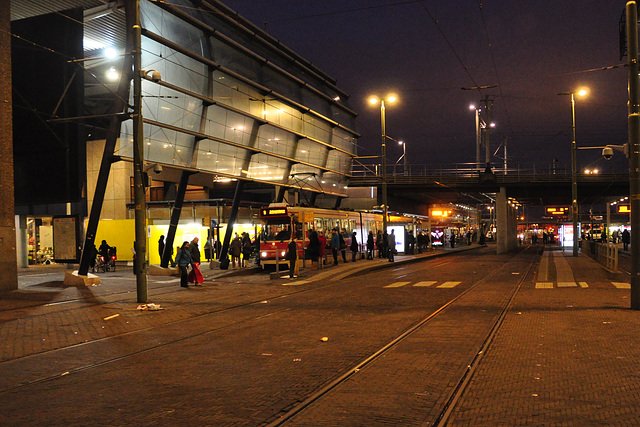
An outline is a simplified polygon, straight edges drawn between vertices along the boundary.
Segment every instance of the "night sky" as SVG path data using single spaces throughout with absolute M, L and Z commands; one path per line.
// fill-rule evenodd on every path
M 336 79 L 338 86 L 350 94 L 350 105 L 358 114 L 357 129 L 362 135 L 358 143 L 360 156 L 380 153 L 380 107 L 371 107 L 366 100 L 370 94 L 384 95 L 393 90 L 400 102 L 387 108 L 387 133 L 394 138 L 406 141 L 409 164 L 429 164 L 470 163 L 475 161 L 475 116 L 468 106 L 488 94 L 494 97 L 493 118 L 497 125 L 492 135 L 492 154 L 508 136 L 509 167 L 529 167 L 535 161 L 538 168 L 547 166 L 556 158 L 562 165 L 570 162 L 571 107 L 569 97 L 556 94 L 586 86 L 590 92 L 586 98 L 576 98 L 576 130 L 578 147 L 625 143 L 627 138 L 627 80 L 626 57 L 620 60 L 619 23 L 626 1 L 610 0 L 550 0 L 522 1 L 432 0 L 424 1 L 378 0 L 223 0 L 227 5 L 264 29 L 285 44 Z M 581 150 L 578 155 L 579 167 L 598 166 L 611 169 L 615 165 L 624 165 L 627 161 L 620 152 L 609 163 L 601 159 L 600 150 Z M 403 152 L 396 144 L 389 144 L 388 159 L 392 164 Z M 497 88 L 469 92 L 460 88 L 499 84 Z M 492 162 L 503 162 L 493 157 Z

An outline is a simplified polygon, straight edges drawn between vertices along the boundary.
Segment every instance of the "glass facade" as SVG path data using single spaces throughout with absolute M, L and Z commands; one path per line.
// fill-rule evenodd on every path
M 325 74 L 314 69 L 263 33 L 231 15 L 221 13 L 216 2 L 196 8 L 189 1 L 174 0 L 161 3 L 141 2 L 142 46 L 142 69 L 160 71 L 162 82 L 143 79 L 142 87 L 144 126 L 145 161 L 209 172 L 213 177 L 246 179 L 346 197 L 347 179 L 356 150 L 355 114 L 344 101 L 345 96 Z M 129 120 L 123 123 L 118 155 L 133 157 L 133 123 Z

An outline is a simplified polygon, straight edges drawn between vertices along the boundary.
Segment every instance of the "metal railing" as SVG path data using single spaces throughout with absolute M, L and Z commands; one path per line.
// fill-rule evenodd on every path
M 619 256 L 618 249 L 618 245 L 613 243 L 600 243 L 593 241 L 589 241 L 589 249 L 587 254 L 601 264 L 604 268 L 613 273 L 618 272 L 618 262 Z
M 484 172 L 484 168 L 478 168 L 475 163 L 454 163 L 450 164 L 410 164 L 406 166 L 399 164 L 387 165 L 387 183 L 405 184 L 430 180 L 444 180 L 448 182 L 462 182 L 472 179 L 477 179 L 480 173 Z M 555 163 L 544 164 L 526 163 L 518 163 L 513 167 L 506 170 L 497 166 L 491 168 L 491 172 L 503 183 L 526 181 L 548 182 L 555 181 L 571 181 L 571 165 Z M 577 176 L 577 181 L 581 182 L 594 181 L 617 181 L 628 177 L 628 165 L 620 163 L 613 163 L 604 170 L 600 170 L 598 174 L 585 174 L 581 171 Z M 366 183 L 374 183 L 381 180 L 381 164 L 363 164 L 357 163 L 352 166 L 351 182 Z

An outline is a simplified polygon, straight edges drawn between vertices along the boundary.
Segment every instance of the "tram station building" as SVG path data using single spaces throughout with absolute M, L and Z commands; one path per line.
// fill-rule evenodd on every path
M 133 217 L 135 126 L 132 109 L 138 96 L 142 103 L 143 159 L 150 255 L 156 256 L 155 240 L 166 231 L 178 206 L 180 228 L 186 228 L 174 236 L 177 241 L 228 221 L 233 199 L 240 201 L 236 223 L 254 227 L 259 207 L 274 201 L 313 206 L 336 207 L 347 194 L 348 178 L 356 151 L 356 114 L 348 105 L 348 95 L 336 85 L 336 80 L 217 0 L 204 3 L 185 1 L 25 0 L 11 1 L 11 36 L 3 41 L 10 44 L 13 78 L 16 257 L 18 266 L 58 259 L 64 250 L 69 260 L 78 259 L 84 245 L 106 240 L 119 248 L 118 259 L 131 258 Z M 138 14 L 140 25 L 141 91 L 136 95 L 134 88 L 135 19 Z M 63 228 L 77 234 L 71 239 L 59 236 Z

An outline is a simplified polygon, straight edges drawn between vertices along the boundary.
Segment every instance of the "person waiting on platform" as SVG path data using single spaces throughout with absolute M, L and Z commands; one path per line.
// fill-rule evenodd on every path
M 351 238 L 350 251 L 351 249 L 352 255 L 352 262 L 356 262 L 356 257 L 358 252 L 359 246 L 358 242 L 357 241 L 357 236 L 356 232 L 353 232 Z

